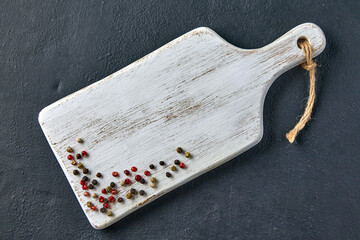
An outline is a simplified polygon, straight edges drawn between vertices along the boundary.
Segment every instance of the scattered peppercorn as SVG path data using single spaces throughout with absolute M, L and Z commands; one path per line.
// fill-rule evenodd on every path
M 84 192 L 84 196 L 87 197 L 89 196 L 89 192 Z
M 77 167 L 80 169 L 82 169 L 84 167 L 82 163 L 78 163 Z
M 112 171 L 112 176 L 117 177 L 118 177 L 118 172 L 114 171 L 113 173 Z
M 96 206 L 92 206 L 91 209 L 93 211 L 97 210 L 96 209 Z
M 97 185 L 98 181 L 95 179 L 93 179 L 92 182 L 93 185 Z
M 135 179 L 138 183 L 142 178 L 140 175 L 136 175 L 135 178 Z
M 115 187 L 115 183 L 113 182 L 111 182 L 110 185 L 110 187 L 113 187 L 111 188 Z
M 86 168 L 84 168 L 83 171 L 84 174 L 88 174 L 89 172 L 90 171 Z
M 107 216 L 112 216 L 112 212 L 108 210 L 107 213 L 106 211 Z
M 132 195 L 129 191 L 126 195 L 127 200 L 128 199 L 131 199 L 132 197 Z
M 133 187 L 130 191 L 131 194 L 136 194 L 137 192 Z
M 130 184 L 130 179 L 128 178 L 127 177 L 124 181 L 125 184 Z
M 97 198 L 99 196 L 95 193 L 92 193 L 91 197 L 93 198 Z
M 69 160 L 73 160 L 73 155 L 68 155 L 67 158 Z
M 106 192 L 109 193 L 110 193 L 112 189 L 111 188 L 109 185 L 107 188 L 106 186 Z
M 100 211 L 102 213 L 106 213 L 107 210 L 105 208 L 101 208 Z
M 150 181 L 153 183 L 156 183 L 156 179 L 157 178 L 153 177 L 151 179 L 150 177 Z
M 128 176 L 130 173 L 130 171 L 128 170 L 124 170 L 124 174 Z
M 108 203 L 110 201 L 106 198 L 104 198 L 104 203 Z
M 88 188 L 89 187 L 85 184 L 81 186 L 83 187 L 82 188 L 83 190 L 87 190 Z
M 85 184 L 85 181 L 84 180 L 80 180 L 80 184 L 83 185 Z
M 89 184 L 88 188 L 91 189 L 93 189 L 95 187 L 91 184 Z
M 175 166 L 171 166 L 170 168 L 173 172 L 174 170 L 175 172 L 176 168 Z
M 131 171 L 136 172 L 137 170 L 137 168 L 133 166 L 132 168 L 131 166 Z
M 90 179 L 86 176 L 83 176 L 82 179 L 84 181 L 88 181 Z
M 85 204 L 89 207 L 93 206 L 93 204 L 89 201 Z
M 146 180 L 145 182 L 145 179 L 142 178 L 140 181 L 140 183 L 145 184 Z
M 86 151 L 82 151 L 81 153 L 82 157 L 87 157 L 88 155 Z
M 79 173 L 79 171 L 75 169 L 74 171 L 73 169 L 73 174 L 76 175 L 80 174 Z
M 76 141 L 79 143 L 83 143 L 83 140 L 81 138 L 77 138 Z
M 151 173 L 147 170 L 143 172 L 145 173 L 144 174 L 145 176 L 149 176 L 150 174 Z
M 150 169 L 154 169 L 156 167 L 152 164 L 150 164 L 149 167 Z
M 111 194 L 115 195 L 117 192 L 118 191 L 114 188 L 111 190 Z
M 99 201 L 100 203 L 104 202 L 104 197 L 102 196 L 99 197 Z
M 96 177 L 101 178 L 102 176 L 102 174 L 98 172 L 96 175 Z
M 81 157 L 82 159 L 81 154 L 77 153 L 76 155 L 76 159 L 81 159 Z
M 125 186 L 126 185 L 124 181 L 120 181 L 120 185 L 123 186 Z
M 102 189 L 101 191 L 104 195 L 105 194 L 107 193 L 106 190 L 106 189 Z
M 73 151 L 74 150 L 70 147 L 69 146 L 66 150 L 67 152 L 72 153 Z
M 123 198 L 121 197 L 119 197 L 117 201 L 119 202 L 123 202 Z
M 109 208 L 109 205 L 106 203 L 104 203 L 103 206 L 105 208 Z
M 179 160 L 175 160 L 174 163 L 175 165 L 179 165 L 180 163 L 180 161 Z
M 76 165 L 77 164 L 75 160 L 72 160 L 71 163 L 72 165 Z
M 108 199 L 110 203 L 114 202 L 115 200 L 116 199 L 112 196 L 111 195 Z
M 153 188 L 157 187 L 156 186 L 154 183 L 150 183 L 150 187 Z
M 166 172 L 166 177 L 170 178 L 171 177 L 171 173 L 170 172 Z
M 180 168 L 184 169 L 185 168 L 185 164 L 184 163 L 180 163 L 179 166 Z
M 185 152 L 185 156 L 186 158 L 190 158 L 190 156 L 191 156 L 189 152 Z
M 139 193 L 141 196 L 145 195 L 145 191 L 144 190 L 140 190 Z
M 165 162 L 164 161 L 160 161 L 159 163 L 161 166 L 165 165 Z
M 180 147 L 179 146 L 176 150 L 178 153 L 182 153 L 183 151 L 184 150 Z

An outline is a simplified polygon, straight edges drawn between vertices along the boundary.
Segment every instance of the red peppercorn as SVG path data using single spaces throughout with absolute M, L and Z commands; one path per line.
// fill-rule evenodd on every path
M 67 158 L 68 160 L 72 160 L 73 159 L 73 155 L 68 155 Z
M 91 208 L 92 211 L 95 211 L 96 210 L 96 206 L 93 205 Z
M 87 157 L 88 155 L 86 151 L 82 151 L 81 154 L 83 157 Z
M 179 166 L 180 168 L 184 169 L 185 168 L 185 164 L 184 163 L 180 163 Z
M 88 197 L 89 196 L 89 192 L 84 192 L 84 196 Z
M 128 170 L 124 170 L 124 174 L 128 176 L 130 173 Z
M 99 201 L 100 203 L 104 202 L 104 197 L 102 196 L 99 197 Z
M 115 195 L 117 192 L 118 191 L 114 188 L 111 190 L 111 194 Z
M 86 184 L 84 184 L 83 186 L 82 184 L 82 189 L 85 190 L 89 189 L 88 188 Z
M 106 202 L 105 204 L 104 202 L 103 207 L 108 209 L 109 207 L 109 206 Z
M 107 193 L 106 190 L 106 189 L 102 189 L 101 191 L 104 195 L 105 194 Z
M 149 176 L 150 174 L 150 173 L 147 169 L 144 173 L 144 175 Z
M 114 171 L 113 173 L 112 171 L 112 174 L 114 177 L 118 177 L 118 172 Z
M 83 185 L 85 184 L 85 181 L 84 180 L 80 180 L 80 184 Z
M 136 175 L 135 178 L 135 180 L 139 182 L 142 178 L 140 175 Z
M 131 166 L 131 171 L 136 172 L 137 170 L 137 168 L 133 166 L 132 168 Z
M 114 202 L 115 200 L 113 196 L 110 196 L 108 199 L 110 203 Z
M 124 181 L 125 184 L 130 184 L 130 179 L 128 178 L 127 177 Z

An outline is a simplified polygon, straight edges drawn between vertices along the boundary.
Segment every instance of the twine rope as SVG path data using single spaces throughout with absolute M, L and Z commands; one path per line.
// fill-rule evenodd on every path
M 305 55 L 306 60 L 302 65 L 302 66 L 305 70 L 309 72 L 309 95 L 306 106 L 304 112 L 299 121 L 294 127 L 293 129 L 289 131 L 286 135 L 286 137 L 290 143 L 293 143 L 295 139 L 299 132 L 303 129 L 307 122 L 311 119 L 311 115 L 314 104 L 315 98 L 315 72 L 316 64 L 312 59 L 312 51 L 310 43 L 305 39 L 300 39 L 298 42 L 298 46 L 301 48 Z

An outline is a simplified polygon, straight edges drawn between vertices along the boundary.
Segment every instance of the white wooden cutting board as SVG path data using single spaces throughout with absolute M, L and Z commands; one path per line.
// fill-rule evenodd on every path
M 87 217 L 94 228 L 99 229 L 105 228 L 123 217 L 177 187 L 235 157 L 258 143 L 263 136 L 263 107 L 265 96 L 272 83 L 280 74 L 304 61 L 304 55 L 297 45 L 297 40 L 301 37 L 307 37 L 316 56 L 321 53 L 325 46 L 325 38 L 321 29 L 314 24 L 306 23 L 296 27 L 274 42 L 262 48 L 250 50 L 240 49 L 228 43 L 209 28 L 202 27 L 192 30 L 137 61 L 115 73 L 50 105 L 42 110 L 39 115 L 39 121 L 44 133 Z M 86 205 L 86 201 L 92 201 L 100 210 L 101 204 L 93 198 L 85 197 L 79 182 L 83 174 L 76 176 L 71 173 L 75 168 L 68 159 L 66 149 L 70 145 L 77 153 L 85 149 L 90 156 L 81 161 L 90 171 L 89 178 L 96 179 L 95 174 L 100 171 L 104 177 L 99 180 L 100 185 L 89 191 L 101 194 L 100 190 L 112 181 L 116 182 L 119 193 L 116 198 L 121 196 L 126 200 L 122 203 L 110 204 L 114 216 L 110 217 L 97 211 L 93 212 Z M 122 171 L 136 165 L 140 174 L 147 180 L 147 184 L 135 183 L 128 187 L 119 186 L 118 182 L 126 177 Z M 123 196 L 131 188 L 146 190 L 146 196 L 138 195 L 130 201 Z M 148 178 L 143 175 L 144 170 L 148 170 L 158 179 L 157 188 L 150 188 Z M 177 158 L 188 166 L 173 172 L 168 169 Z M 192 153 L 192 158 L 188 159 L 174 150 L 179 146 Z M 79 144 L 74 140 L 78 137 L 84 138 L 84 144 Z M 111 171 L 118 171 L 120 175 L 117 179 L 111 175 Z M 172 178 L 165 177 L 165 172 L 172 172 Z M 162 160 L 166 162 L 166 166 L 162 167 L 158 163 Z M 149 164 L 154 164 L 157 168 L 150 171 Z M 133 180 L 134 174 L 129 178 Z

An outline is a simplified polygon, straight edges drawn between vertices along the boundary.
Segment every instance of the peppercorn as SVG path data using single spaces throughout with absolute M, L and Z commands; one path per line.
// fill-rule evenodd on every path
M 150 169 L 154 169 L 156 167 L 152 164 L 150 164 L 149 167 Z
M 107 216 L 112 216 L 112 212 L 108 210 L 107 213 L 106 211 Z
M 110 201 L 106 198 L 104 198 L 104 203 L 108 203 Z
M 180 147 L 179 146 L 176 150 L 178 153 L 182 153 L 183 151 L 184 150 Z
M 140 175 L 136 175 L 135 178 L 135 179 L 138 183 L 142 178 Z
M 130 184 L 130 179 L 128 178 L 127 177 L 124 181 L 125 184 Z
M 106 190 L 106 189 L 102 189 L 101 191 L 104 195 L 105 194 L 107 193 Z
M 150 174 L 151 173 L 147 170 L 143 172 L 145 173 L 144 174 L 145 176 L 149 176 Z
M 131 171 L 136 172 L 137 170 L 137 168 L 133 166 L 132 168 L 131 166 Z
M 89 184 L 88 188 L 91 189 L 93 189 L 95 187 L 91 184 Z
M 70 147 L 69 146 L 66 150 L 67 152 L 72 153 L 73 151 L 74 150 Z
M 73 160 L 73 155 L 68 155 L 67 158 L 69 160 Z
M 109 208 L 109 205 L 106 203 L 104 203 L 103 206 L 105 208 Z
M 170 172 L 166 172 L 166 177 L 170 178 L 171 177 L 171 173 Z
M 81 186 L 83 187 L 82 188 L 83 190 L 87 190 L 88 188 L 89 187 L 85 184 Z
M 176 168 L 175 166 L 171 166 L 170 168 L 173 172 L 174 170 L 175 172 Z
M 93 185 L 97 185 L 98 181 L 95 179 L 93 179 L 92 182 Z
M 136 194 L 138 192 L 133 188 L 130 190 L 131 194 Z
M 75 160 L 72 160 L 71 163 L 72 165 L 76 165 L 77 164 Z
M 81 154 L 83 157 L 87 157 L 88 155 L 86 151 L 82 151 Z
M 89 172 L 90 171 L 86 168 L 84 168 L 83 171 L 84 174 L 88 174 Z
M 84 181 L 88 181 L 90 179 L 86 176 L 83 176 L 82 179 Z
M 164 161 L 160 161 L 159 163 L 161 166 L 165 165 L 165 162 Z
M 156 186 L 154 183 L 150 183 L 150 187 L 153 188 L 157 187 Z
M 99 201 L 100 203 L 104 202 L 104 197 L 102 196 L 99 197 Z
M 92 206 L 91 209 L 93 211 L 97 210 L 96 209 L 96 206 Z
M 121 197 L 119 197 L 117 201 L 120 203 L 121 202 L 123 202 L 123 198 Z
M 180 163 L 179 166 L 180 168 L 184 169 L 185 168 L 185 164 L 184 163 Z
M 112 189 L 111 188 L 109 185 L 107 188 L 106 186 L 106 192 L 109 193 L 110 193 Z
M 125 186 L 126 185 L 124 181 L 120 181 L 120 185 L 123 186 Z
M 102 213 L 106 213 L 107 210 L 105 208 L 101 208 L 100 211 Z
M 128 176 L 130 173 L 130 171 L 126 170 L 124 170 L 124 174 Z
M 84 167 L 82 163 L 78 163 L 77 167 L 80 169 L 82 169 Z
M 77 153 L 76 155 L 76 159 L 81 159 L 81 157 L 82 159 L 81 154 Z
M 87 197 L 89 196 L 89 192 L 84 192 L 84 196 Z
M 151 177 L 153 178 L 150 178 L 150 180 L 152 183 L 156 183 L 156 181 L 157 181 L 155 177 Z
M 145 191 L 144 190 L 140 190 L 139 193 L 141 196 L 145 195 Z
M 76 141 L 79 143 L 83 143 L 83 140 L 81 138 L 77 138 Z
M 111 190 L 111 194 L 115 195 L 117 192 L 118 191 L 114 188 Z
M 132 195 L 129 191 L 126 195 L 127 200 L 128 199 L 131 199 L 132 197 Z
M 98 172 L 96 175 L 96 177 L 101 178 L 102 176 L 102 174 Z
M 114 171 L 113 173 L 112 171 L 112 176 L 117 177 L 118 177 L 118 172 Z
M 84 185 L 85 183 L 85 181 L 84 180 L 80 180 L 80 185 Z
M 180 163 L 180 161 L 179 160 L 175 160 L 174 163 L 175 165 L 179 165 Z
M 189 152 L 185 152 L 185 156 L 186 158 L 190 158 L 190 156 L 191 156 Z
M 111 188 L 115 187 L 115 183 L 113 182 L 111 182 L 110 185 L 110 187 L 113 187 Z
M 140 183 L 145 184 L 146 180 L 145 182 L 145 179 L 142 178 L 140 181 Z
M 89 201 L 86 203 L 87 207 L 91 207 L 93 204 Z
M 91 197 L 93 198 L 97 198 L 99 196 L 95 193 L 92 193 Z
M 76 175 L 80 174 L 79 173 L 79 171 L 75 169 L 74 171 L 73 169 L 73 174 Z
M 112 196 L 111 195 L 108 199 L 110 203 L 114 202 L 115 200 L 116 199 Z

